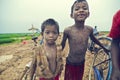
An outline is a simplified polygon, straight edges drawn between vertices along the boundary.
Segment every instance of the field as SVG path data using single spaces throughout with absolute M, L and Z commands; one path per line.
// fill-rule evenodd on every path
M 34 43 L 29 37 L 29 39 L 25 39 L 26 43 L 22 43 L 24 42 L 22 41 L 15 43 L 10 44 L 0 45 L 0 80 L 18 80 L 24 69 L 26 64 L 30 61 L 31 61 L 33 55 L 33 51 Z M 87 50 L 86 56 L 85 69 L 84 76 L 83 80 L 88 80 L 88 75 L 91 63 L 92 63 L 93 54 L 92 54 L 88 51 Z M 64 50 L 64 54 L 67 56 L 68 51 L 69 47 L 68 48 L 68 43 L 67 43 L 65 48 Z M 64 76 L 64 72 L 63 70 L 60 80 L 63 80 Z M 61 37 L 63 36 L 59 36 L 58 41 L 57 39 L 57 43 L 60 43 L 61 41 Z M 41 38 L 42 37 L 38 38 L 41 39 Z
M 0 34 L 0 44 L 10 43 L 15 42 L 19 42 L 23 40 L 23 39 L 27 39 L 28 35 L 29 34 L 19 33 L 15 33 L 17 34 L 11 33 L 12 34 L 7 33 L 9 34 Z
M 22 40 L 27 40 L 32 39 L 30 38 L 34 35 L 30 33 L 7 33 L 5 34 L 0 34 L 0 44 L 12 43 L 19 42 L 24 41 Z M 40 34 L 35 34 L 35 36 L 38 36 Z

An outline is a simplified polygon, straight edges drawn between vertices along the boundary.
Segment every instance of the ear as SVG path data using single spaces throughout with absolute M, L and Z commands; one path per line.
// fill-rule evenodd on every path
M 73 16 L 74 15 L 70 14 L 70 17 L 73 18 Z
M 90 12 L 88 12 L 88 16 L 87 17 L 91 16 L 90 15 Z
M 43 32 L 41 32 L 42 37 L 43 36 Z

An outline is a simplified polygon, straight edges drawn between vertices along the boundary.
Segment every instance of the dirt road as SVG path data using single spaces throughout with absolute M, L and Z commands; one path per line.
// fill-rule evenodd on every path
M 33 43 L 30 39 L 26 44 L 20 43 L 15 43 L 6 45 L 2 45 L 2 47 L 0 44 L 0 80 L 18 80 L 18 79 L 23 71 L 25 67 L 26 64 L 30 61 L 31 61 L 33 53 Z M 88 80 L 88 76 L 89 70 L 91 63 L 91 62 L 93 55 L 92 56 L 90 52 L 90 55 L 87 51 L 86 60 L 85 68 L 84 79 L 82 80 Z M 68 47 L 66 47 L 64 51 L 65 54 L 69 52 L 66 51 L 68 51 Z M 61 80 L 63 80 L 64 74 L 64 70 L 60 79 Z M 60 42 L 59 40 L 58 42 Z

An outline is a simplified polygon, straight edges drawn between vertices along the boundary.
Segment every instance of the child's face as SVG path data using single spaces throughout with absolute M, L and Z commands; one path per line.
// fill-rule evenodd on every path
M 71 17 L 77 21 L 84 21 L 89 15 L 89 10 L 88 5 L 86 1 L 81 1 L 83 2 L 78 2 L 74 4 L 73 13 L 72 12 Z
M 44 30 L 43 35 L 44 38 L 46 43 L 50 44 L 54 44 L 58 36 L 58 32 L 56 27 L 54 26 L 56 25 L 51 25 L 53 26 L 49 25 L 47 26 L 46 26 Z

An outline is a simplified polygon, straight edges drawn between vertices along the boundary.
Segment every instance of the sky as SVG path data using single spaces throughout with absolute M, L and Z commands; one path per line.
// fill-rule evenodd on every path
M 31 32 L 27 30 L 32 27 L 32 25 L 37 28 L 40 29 L 41 23 L 45 20 L 49 18 L 53 18 L 54 19 L 59 23 L 60 27 L 60 31 L 63 32 L 65 28 L 69 26 L 74 24 L 74 20 L 70 17 L 71 6 L 75 0 L 0 0 L 0 33 L 22 33 Z M 93 26 L 91 27 L 97 26 L 99 32 L 100 31 L 109 31 L 111 27 L 112 22 L 112 18 L 115 12 L 120 9 L 120 0 L 87 0 L 89 5 L 90 11 L 90 15 L 86 21 L 85 24 L 88 25 Z

